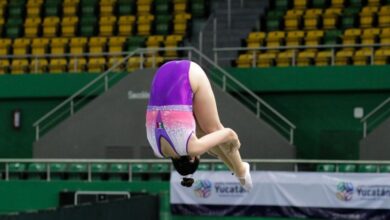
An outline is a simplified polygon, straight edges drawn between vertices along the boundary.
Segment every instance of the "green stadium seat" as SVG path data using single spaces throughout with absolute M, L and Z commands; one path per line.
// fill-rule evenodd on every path
M 135 164 L 131 164 L 132 174 L 132 180 L 139 181 L 146 179 L 146 174 L 149 170 L 149 165 L 145 163 L 139 163 Z
M 211 170 L 211 168 L 210 164 L 205 164 L 201 163 L 201 165 L 200 163 L 197 170 L 200 171 L 207 171 Z
M 51 1 L 46 1 L 44 5 L 44 13 L 46 17 L 51 16 L 56 16 L 58 17 L 60 13 L 61 3 L 61 1 L 57 0 L 49 0 Z
M 140 47 L 144 47 L 147 37 L 141 36 L 132 36 L 127 39 L 126 48 L 127 51 L 132 51 Z
M 151 164 L 150 169 L 150 180 L 159 181 L 163 180 L 167 180 L 167 177 L 169 177 L 170 169 L 170 165 L 166 163 L 158 163 L 154 164 Z
M 282 23 L 282 19 L 276 18 L 269 20 L 266 21 L 266 27 L 267 31 L 276 31 L 281 29 Z
M 207 13 L 207 9 L 206 2 L 205 0 L 193 0 L 191 3 L 191 13 L 193 17 L 198 18 L 206 17 Z
M 96 35 L 97 29 L 97 18 L 93 16 L 85 16 L 87 17 L 82 17 L 79 26 L 79 32 L 81 36 L 90 37 Z
M 380 172 L 383 173 L 390 173 L 390 164 L 386 165 L 381 165 L 380 168 Z
M 323 41 L 324 45 L 328 45 L 339 44 L 341 40 L 342 32 L 341 30 L 328 30 L 330 31 L 326 31 L 324 36 Z
M 328 7 L 328 1 L 326 0 L 312 0 L 312 4 L 313 8 L 321 8 L 323 9 Z
M 25 17 L 24 16 L 24 14 L 25 10 L 24 12 L 25 7 L 23 6 L 13 6 L 8 8 L 8 19 L 19 18 Z
M 6 29 L 6 37 L 11 38 L 17 38 L 22 36 L 22 26 L 8 26 Z
M 357 7 L 346 7 L 343 12 L 343 15 L 346 16 L 353 16 L 357 15 L 360 11 L 361 9 Z
M 377 167 L 378 169 L 377 165 L 367 164 L 360 164 L 358 167 L 358 172 L 363 173 L 373 173 L 378 171 Z
M 47 170 L 46 169 L 46 164 L 40 163 L 31 163 L 28 165 L 27 172 L 28 172 L 27 175 L 28 179 L 36 180 L 43 179 L 46 175 Z
M 223 163 L 216 163 L 218 164 L 214 164 L 214 170 L 217 171 L 229 171 L 229 168 Z
M 170 23 L 157 23 L 155 26 L 155 34 L 158 35 L 169 35 L 170 32 L 171 34 L 171 27 Z
M 92 180 L 104 180 L 108 169 L 106 168 L 108 168 L 107 164 L 100 164 L 96 163 L 91 165 L 91 176 Z
M 356 20 L 357 21 L 355 16 L 343 16 L 341 19 L 341 28 L 344 29 L 352 28 L 356 27 L 356 22 L 357 24 Z
M 336 170 L 336 166 L 333 164 L 318 164 L 316 168 L 316 171 L 319 172 L 335 172 Z
M 62 163 L 52 163 L 48 166 L 50 166 L 50 179 L 53 180 L 59 180 L 64 179 L 64 175 L 66 170 L 66 164 Z
M 275 1 L 275 8 L 278 9 L 286 9 L 290 8 L 291 5 L 291 1 L 289 0 L 277 0 L 279 1 Z
M 26 170 L 26 164 L 22 163 L 10 163 L 8 166 L 9 175 L 9 179 L 12 180 L 19 179 L 23 179 L 25 170 Z
M 364 5 L 363 0 L 349 0 L 349 3 L 350 7 L 362 7 Z
M 155 3 L 155 14 L 158 15 L 163 15 L 170 14 L 171 12 L 171 6 L 170 1 L 164 0 L 156 0 Z
M 131 0 L 125 1 L 127 0 L 120 0 L 122 1 L 118 1 L 117 8 L 118 6 L 118 13 L 120 16 L 125 15 L 133 15 L 135 12 L 135 5 L 133 1 Z
M 338 166 L 338 171 L 341 172 L 356 172 L 357 166 L 354 164 L 341 164 L 339 165 Z
M 75 163 L 73 163 L 68 166 L 67 174 L 68 172 L 68 179 L 73 180 L 83 180 L 87 179 L 88 166 L 85 164 Z
M 128 164 L 116 163 L 112 164 L 111 163 L 109 171 L 108 178 L 110 181 L 120 181 L 124 179 L 128 174 Z

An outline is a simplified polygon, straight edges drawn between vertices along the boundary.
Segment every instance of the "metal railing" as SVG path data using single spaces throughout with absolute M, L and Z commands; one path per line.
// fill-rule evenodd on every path
M 288 46 L 266 47 L 251 48 L 245 47 L 240 47 L 218 48 L 213 48 L 214 54 L 214 61 L 217 65 L 220 60 L 225 60 L 225 58 L 219 56 L 227 51 L 232 51 L 243 52 L 245 51 L 252 54 L 253 58 L 252 57 L 251 67 L 256 67 L 258 55 L 264 52 L 275 50 L 281 51 L 285 50 L 289 50 L 293 51 L 291 58 L 291 63 L 290 61 L 291 66 L 296 66 L 298 59 L 298 50 L 313 49 L 322 49 L 326 50 L 326 49 L 330 50 L 331 54 L 330 59 L 330 64 L 335 66 L 336 56 L 336 52 L 341 49 L 352 48 L 370 48 L 371 52 L 369 58 L 370 63 L 372 66 L 375 62 L 375 58 L 374 53 L 376 48 L 383 47 L 390 47 L 390 44 L 348 44 L 344 45 L 343 44 L 339 45 L 312 45 Z
M 266 120 L 286 137 L 292 145 L 294 142 L 294 135 L 295 125 L 250 90 L 240 82 L 230 75 L 227 71 L 216 65 L 213 61 L 198 50 L 191 47 L 176 48 L 187 55 L 187 59 L 196 61 L 203 60 L 204 62 L 202 66 L 206 71 L 212 80 L 223 89 L 223 91 L 232 93 L 250 109 L 254 112 L 258 118 L 261 118 Z M 150 53 L 155 54 L 155 53 L 167 50 L 166 48 L 156 48 L 154 49 L 138 49 L 130 53 L 125 57 L 95 79 L 82 88 L 73 95 L 64 101 L 35 122 L 33 125 L 35 128 L 36 140 L 39 140 L 42 134 L 67 117 L 72 115 L 78 110 L 87 102 L 108 89 L 113 83 L 109 84 L 120 75 L 114 73 L 112 70 L 122 64 L 124 64 L 132 57 L 139 56 L 141 60 L 140 64 L 140 68 L 143 69 L 142 61 L 146 55 Z
M 52 172 L 50 164 L 65 164 L 65 168 L 62 172 L 71 173 L 66 167 L 68 164 L 85 164 L 87 167 L 87 176 L 86 181 L 91 182 L 92 181 L 92 164 L 104 164 L 108 165 L 115 164 L 120 164 L 127 165 L 127 179 L 128 183 L 132 181 L 132 164 L 145 164 L 149 165 L 154 164 L 169 164 L 169 172 L 174 169 L 171 163 L 171 160 L 163 159 L 0 159 L 0 166 L 4 167 L 2 180 L 9 181 L 10 179 L 10 165 L 15 164 L 24 164 L 28 165 L 33 163 L 38 164 L 43 164 L 45 171 L 46 181 L 51 181 Z M 338 171 L 338 166 L 344 164 L 350 164 L 361 165 L 366 164 L 373 165 L 377 165 L 377 172 L 379 171 L 380 165 L 390 165 L 390 161 L 353 160 L 316 160 L 294 159 L 246 159 L 246 161 L 251 164 L 251 170 L 253 171 L 262 170 L 261 165 L 292 165 L 294 173 L 300 171 L 299 165 L 309 165 L 328 164 L 332 164 L 336 166 L 336 171 Z M 210 165 L 211 170 L 215 170 L 216 166 L 217 165 L 222 163 L 222 161 L 217 159 L 202 159 L 201 163 Z M 29 173 L 28 168 L 22 172 Z M 20 171 L 12 171 L 12 173 L 20 173 Z M 40 171 L 30 171 L 30 173 L 35 173 Z M 106 172 L 111 173 L 108 169 Z M 287 168 L 289 172 L 291 168 Z M 303 171 L 307 171 L 305 168 Z M 148 172 L 153 172 L 149 170 Z
M 384 101 L 367 114 L 366 116 L 361 119 L 361 123 L 363 124 L 363 138 L 367 137 L 367 134 L 376 126 L 383 121 L 383 119 L 387 118 L 390 114 L 390 97 Z

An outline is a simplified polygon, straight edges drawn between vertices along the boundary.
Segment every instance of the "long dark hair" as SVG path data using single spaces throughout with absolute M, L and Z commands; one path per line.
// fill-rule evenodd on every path
M 187 176 L 192 174 L 197 170 L 199 163 L 199 159 L 200 158 L 196 157 L 193 159 L 189 156 L 182 156 L 178 158 L 171 158 L 172 160 L 172 162 L 175 168 L 180 175 L 185 176 L 181 182 L 182 185 L 186 187 L 191 187 L 194 182 L 194 179 Z

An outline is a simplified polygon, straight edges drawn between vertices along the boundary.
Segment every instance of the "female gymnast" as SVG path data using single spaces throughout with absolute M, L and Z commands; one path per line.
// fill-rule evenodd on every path
M 236 133 L 231 128 L 226 128 L 221 124 L 218 113 L 214 95 L 209 81 L 203 69 L 197 64 L 188 60 L 168 61 L 158 69 L 153 79 L 146 116 L 146 127 L 148 140 L 154 152 L 157 157 L 166 157 L 171 158 L 174 166 L 178 173 L 184 177 L 181 183 L 184 186 L 190 187 L 194 179 L 187 177 L 195 172 L 199 163 L 199 157 L 206 152 L 221 159 L 235 175 L 244 189 L 249 192 L 252 187 L 252 182 L 250 174 L 250 167 L 248 163 L 242 161 L 239 150 L 241 144 Z

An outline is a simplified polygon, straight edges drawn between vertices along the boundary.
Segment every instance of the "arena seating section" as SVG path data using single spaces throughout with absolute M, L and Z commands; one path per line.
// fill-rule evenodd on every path
M 111 66 L 122 57 L 117 53 L 131 51 L 139 47 L 153 48 L 158 47 L 177 47 L 182 45 L 184 40 L 188 35 L 193 17 L 204 17 L 206 12 L 204 0 L 188 1 L 184 0 L 46 0 L 0 0 L 0 73 L 43 73 L 48 72 L 52 73 L 73 72 L 102 72 Z M 144 63 L 144 67 L 149 67 L 166 59 L 171 59 L 180 55 L 175 50 L 157 54 L 154 61 L 149 55 Z M 140 58 L 132 57 L 124 68 L 130 71 L 140 66 Z M 99 55 L 85 57 L 85 53 L 97 54 L 102 53 L 109 53 L 112 55 Z M 50 58 L 41 56 L 45 54 L 52 54 Z M 63 54 L 71 54 L 72 56 L 64 57 Z M 40 55 L 39 59 L 33 58 Z M 10 59 L 9 55 L 14 55 Z
M 280 66 L 292 66 L 293 55 L 298 66 L 304 66 L 313 65 L 322 66 L 331 64 L 332 49 L 327 48 L 314 48 L 317 46 L 328 45 L 350 45 L 359 44 L 363 45 L 382 44 L 388 46 L 374 47 L 374 51 L 369 47 L 354 47 L 336 48 L 334 65 L 371 65 L 370 55 L 374 55 L 373 63 L 377 65 L 389 64 L 390 52 L 390 0 L 385 0 L 303 0 L 279 0 L 270 1 L 271 5 L 262 21 L 262 31 L 255 31 L 250 33 L 245 41 L 248 51 L 239 55 L 236 61 L 238 67 L 251 67 L 255 57 L 255 66 L 259 67 Z M 254 54 L 251 48 L 268 47 L 278 47 L 281 46 L 310 46 L 310 48 L 296 50 L 287 48 L 283 50 L 259 50 Z

